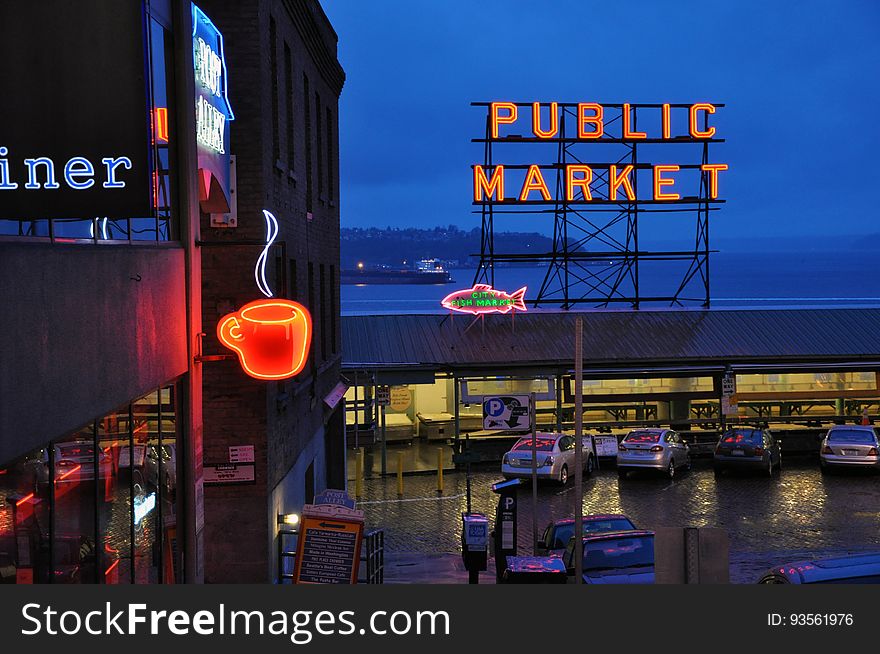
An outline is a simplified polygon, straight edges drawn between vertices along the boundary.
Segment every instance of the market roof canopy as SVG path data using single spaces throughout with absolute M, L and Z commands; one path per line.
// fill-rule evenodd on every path
M 573 366 L 575 316 L 584 317 L 584 360 L 591 366 L 613 367 L 640 364 L 774 363 L 823 362 L 831 363 L 880 361 L 880 309 L 831 309 L 682 310 L 598 311 L 517 314 L 513 322 L 509 316 L 489 316 L 482 326 L 467 316 L 431 315 L 346 316 L 342 318 L 343 367 L 369 369 L 386 367 L 465 368 L 501 368 L 560 365 Z

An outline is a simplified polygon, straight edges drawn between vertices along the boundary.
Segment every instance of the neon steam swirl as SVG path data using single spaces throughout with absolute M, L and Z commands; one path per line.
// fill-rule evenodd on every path
M 273 294 L 266 280 L 266 266 L 269 250 L 278 235 L 278 222 L 274 215 L 267 210 L 263 210 L 267 225 L 267 242 L 257 260 L 254 273 L 256 283 L 260 291 L 267 297 L 272 298 Z

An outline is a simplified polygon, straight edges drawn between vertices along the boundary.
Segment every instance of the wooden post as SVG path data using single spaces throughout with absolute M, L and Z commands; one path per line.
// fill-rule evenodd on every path
M 574 514 L 575 518 L 574 528 L 575 540 L 574 556 L 575 560 L 575 584 L 582 584 L 583 566 L 583 478 L 582 474 L 583 466 L 583 454 L 582 450 L 583 434 L 583 365 L 582 344 L 583 322 L 582 316 L 577 316 L 575 326 L 575 379 L 574 383 L 575 405 L 575 437 L 576 441 L 575 458 L 575 510 Z
M 364 448 L 360 447 L 357 452 L 356 459 L 356 466 L 355 495 L 357 499 L 363 497 L 364 462 Z
M 437 448 L 437 490 L 438 494 L 442 494 L 444 489 L 443 488 L 444 481 L 443 480 L 443 448 Z

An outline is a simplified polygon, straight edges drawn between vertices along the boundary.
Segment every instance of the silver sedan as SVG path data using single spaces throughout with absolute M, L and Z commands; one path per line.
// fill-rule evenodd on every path
M 575 437 L 569 434 L 553 433 L 538 433 L 536 438 L 537 464 L 537 475 L 539 479 L 550 479 L 565 485 L 575 469 Z M 529 436 L 520 439 L 502 459 L 502 474 L 507 479 L 518 477 L 527 478 L 532 474 L 532 440 Z M 588 438 L 584 438 L 582 445 L 582 463 L 584 472 L 587 476 L 592 473 L 595 463 L 594 455 Z
M 879 448 L 877 431 L 869 425 L 834 425 L 827 433 L 823 441 L 820 453 L 820 463 L 823 473 L 832 467 L 865 467 L 880 470 L 880 457 L 878 453 Z
M 690 469 L 691 463 L 689 447 L 675 431 L 669 429 L 649 428 L 630 431 L 619 444 L 617 459 L 617 467 L 620 478 L 625 478 L 629 471 L 641 469 L 656 470 L 664 473 L 671 479 L 680 469 Z

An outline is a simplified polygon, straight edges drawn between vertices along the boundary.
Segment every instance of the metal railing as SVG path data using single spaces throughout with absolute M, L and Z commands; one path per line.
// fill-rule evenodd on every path
M 384 584 L 384 530 L 378 529 L 364 534 L 361 550 L 358 583 L 371 584 Z M 277 584 L 293 584 L 298 535 L 298 530 L 281 530 L 278 537 L 278 567 Z

